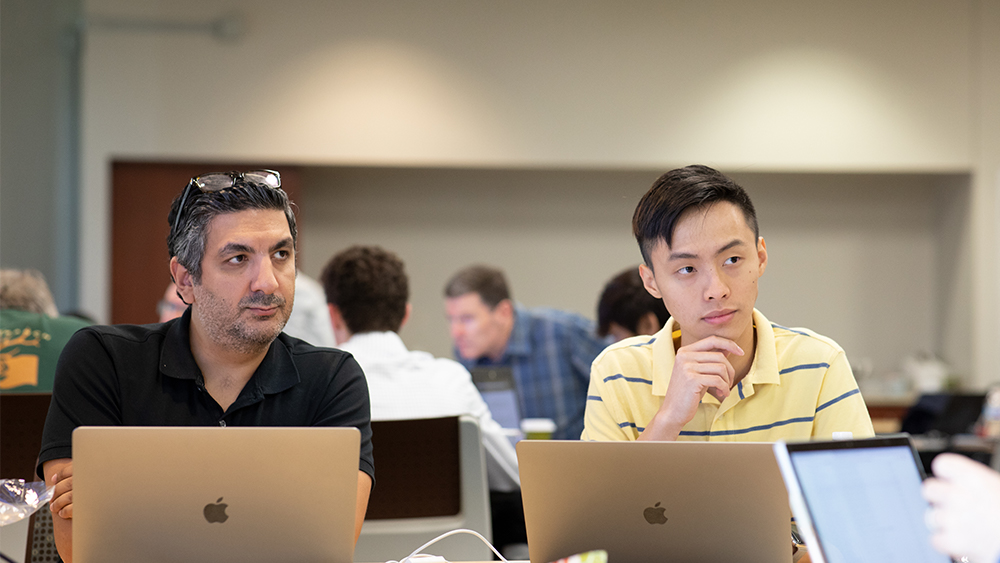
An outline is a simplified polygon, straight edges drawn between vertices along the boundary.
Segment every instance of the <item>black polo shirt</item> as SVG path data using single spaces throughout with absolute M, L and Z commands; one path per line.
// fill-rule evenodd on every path
M 190 309 L 180 318 L 163 324 L 95 326 L 80 330 L 67 342 L 57 365 L 52 398 L 45 425 L 38 465 L 39 477 L 43 461 L 72 457 L 71 432 L 80 425 L 169 426 L 355 426 L 361 431 L 360 469 L 374 478 L 368 388 L 361 368 L 349 352 L 317 347 L 282 333 L 271 345 L 265 357 L 234 403 L 225 412 L 205 389 L 204 378 L 189 348 Z

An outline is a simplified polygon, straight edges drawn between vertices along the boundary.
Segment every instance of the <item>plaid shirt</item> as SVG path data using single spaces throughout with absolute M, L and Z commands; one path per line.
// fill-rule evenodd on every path
M 525 418 L 548 418 L 554 420 L 557 427 L 552 439 L 579 439 L 582 434 L 591 364 L 596 357 L 610 342 L 596 337 L 594 322 L 575 314 L 546 308 L 528 309 L 515 304 L 515 323 L 503 357 L 496 363 L 485 357 L 477 360 L 466 360 L 455 354 L 468 370 L 476 367 L 505 366 L 511 368 L 517 389 L 521 416 Z

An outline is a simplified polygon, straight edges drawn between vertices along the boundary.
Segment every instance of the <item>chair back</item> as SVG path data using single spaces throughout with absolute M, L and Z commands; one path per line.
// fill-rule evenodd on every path
M 453 417 L 372 422 L 372 439 L 376 470 L 376 482 L 371 495 L 365 521 L 355 551 L 354 561 L 365 562 L 400 560 L 425 543 L 445 532 L 458 528 L 471 528 L 491 541 L 491 528 L 489 495 L 480 429 L 476 417 L 464 416 Z M 453 561 L 484 561 L 492 559 L 492 551 L 477 538 L 463 533 L 442 540 L 425 551 Z
M 36 481 L 41 479 L 35 474 L 35 463 L 40 450 L 44 425 L 51 399 L 51 393 L 25 393 L 23 394 L 0 394 L 0 432 L 3 436 L 0 440 L 0 478 L 12 478 Z

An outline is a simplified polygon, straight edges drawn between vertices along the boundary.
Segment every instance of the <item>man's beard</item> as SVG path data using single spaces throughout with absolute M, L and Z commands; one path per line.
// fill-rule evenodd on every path
M 292 308 L 292 302 L 278 295 L 259 293 L 253 293 L 242 298 L 235 307 L 203 287 L 197 296 L 193 313 L 197 313 L 207 334 L 213 342 L 241 353 L 257 353 L 267 348 L 280 333 L 286 324 Z M 246 318 L 243 313 L 247 307 L 268 307 L 278 306 L 273 318 L 260 321 Z

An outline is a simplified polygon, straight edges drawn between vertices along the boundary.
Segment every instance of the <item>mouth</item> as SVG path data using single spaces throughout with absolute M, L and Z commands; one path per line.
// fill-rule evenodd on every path
M 248 307 L 247 310 L 253 315 L 259 317 L 268 317 L 273 315 L 277 313 L 279 309 L 276 305 L 271 307 Z
M 710 312 L 701 319 L 707 323 L 713 325 L 720 325 L 729 322 L 735 315 L 737 311 L 734 309 L 727 309 Z

